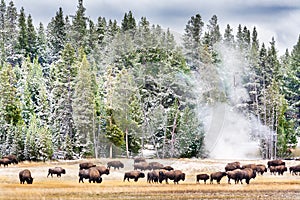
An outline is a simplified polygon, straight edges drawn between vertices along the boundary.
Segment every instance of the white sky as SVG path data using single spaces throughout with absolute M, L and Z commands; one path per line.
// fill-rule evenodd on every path
M 199 13 L 206 26 L 213 15 L 217 15 L 222 34 L 224 34 L 224 29 L 228 23 L 236 31 L 239 24 L 246 26 L 252 32 L 254 25 L 257 29 L 260 43 L 264 42 L 268 47 L 272 37 L 274 37 L 279 54 L 282 55 L 287 47 L 291 51 L 292 47 L 296 44 L 300 33 L 300 0 L 167 0 L 83 0 L 84 7 L 86 8 L 86 15 L 95 21 L 100 16 L 109 19 L 115 19 L 120 23 L 125 13 L 131 10 L 136 20 L 139 21 L 143 15 L 149 20 L 151 24 L 158 24 L 165 28 L 170 28 L 171 30 L 182 34 L 187 23 L 190 17 Z M 40 21 L 46 26 L 51 19 L 55 14 L 59 7 L 61 6 L 65 15 L 74 15 L 78 4 L 78 0 L 13 0 L 18 10 L 23 6 L 25 10 L 26 15 L 31 14 L 34 22 L 37 25 Z M 8 4 L 9 0 L 4 0 Z

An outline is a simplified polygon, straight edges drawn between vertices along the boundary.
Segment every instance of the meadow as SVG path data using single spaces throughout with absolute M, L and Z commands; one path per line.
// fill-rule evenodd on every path
M 78 164 L 82 162 L 89 161 L 93 162 L 98 165 L 105 165 L 111 159 L 94 159 L 92 160 L 62 161 L 41 163 L 33 162 L 24 162 L 17 165 L 9 165 L 9 168 L 0 167 L 0 199 L 101 199 L 198 199 L 300 199 L 300 175 L 292 176 L 288 171 L 282 176 L 272 175 L 268 172 L 263 175 L 256 176 L 255 180 L 251 180 L 249 185 L 245 184 L 227 184 L 227 177 L 222 178 L 221 184 L 212 184 L 200 182 L 196 183 L 196 174 L 201 173 L 209 173 L 220 170 L 224 171 L 225 164 L 231 160 L 209 160 L 187 159 L 167 159 L 163 160 L 157 159 L 146 160 L 150 162 L 157 161 L 165 165 L 169 165 L 186 173 L 186 181 L 180 181 L 178 185 L 172 182 L 159 184 L 148 184 L 145 177 L 136 182 L 132 181 L 128 182 L 123 182 L 124 171 L 133 170 L 133 159 L 117 159 L 125 164 L 125 167 L 119 170 L 110 169 L 110 175 L 103 175 L 103 182 L 99 184 L 90 183 L 86 179 L 84 183 L 78 183 Z M 30 170 L 34 179 L 33 185 L 20 185 L 18 177 L 18 172 L 26 168 Z M 55 176 L 47 178 L 48 169 L 56 166 L 60 166 L 66 169 L 66 174 L 62 174 L 60 178 Z M 246 160 L 240 162 L 243 164 L 253 163 L 260 164 L 266 164 L 266 160 Z M 288 166 L 299 164 L 300 161 L 286 161 Z

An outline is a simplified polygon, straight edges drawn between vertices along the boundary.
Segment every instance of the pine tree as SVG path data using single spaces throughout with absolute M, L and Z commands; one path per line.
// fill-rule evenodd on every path
M 47 26 L 47 31 L 48 47 L 51 51 L 50 52 L 49 64 L 58 60 L 61 53 L 64 48 L 67 38 L 66 25 L 66 21 L 65 23 L 63 12 L 61 6 L 58 11 L 57 10 L 56 15 Z
M 132 35 L 135 31 L 136 27 L 136 22 L 131 11 L 129 11 L 128 14 L 126 12 L 125 14 L 121 24 L 121 29 L 123 32 L 130 31 Z
M 18 64 L 21 65 L 22 61 L 28 54 L 27 55 L 28 45 L 28 30 L 26 22 L 26 17 L 23 6 L 20 11 L 19 17 L 18 20 L 19 24 L 18 22 L 19 31 L 18 38 L 18 43 L 16 49 L 17 47 L 18 59 Z
M 1 0 L 0 9 L 0 26 L 1 30 L 0 35 L 0 66 L 3 66 L 5 61 L 6 61 L 6 57 L 7 57 L 5 48 L 6 32 L 5 22 L 6 8 L 6 4 L 4 0 Z
M 87 46 L 88 39 L 87 34 L 87 17 L 85 16 L 85 12 L 86 8 L 83 5 L 83 0 L 78 0 L 78 4 L 76 13 L 72 21 L 72 23 L 71 42 L 75 49 L 77 49 L 82 48 L 86 50 Z
M 28 41 L 27 43 L 28 45 L 26 51 L 27 51 L 26 55 L 30 57 L 31 63 L 37 56 L 37 36 L 34 25 L 33 24 L 32 19 L 30 14 L 27 19 L 27 37 Z
M 51 73 L 54 73 L 56 77 L 53 84 L 53 88 L 51 92 L 52 97 L 51 104 L 51 123 L 52 125 L 51 130 L 55 133 L 59 134 L 53 136 L 55 148 L 56 149 L 63 146 L 65 144 L 67 136 L 72 140 L 75 135 L 74 129 L 73 112 L 73 106 L 74 84 L 75 78 L 77 74 L 75 51 L 70 44 L 66 44 L 65 49 L 63 50 L 61 58 L 56 65 L 56 69 Z
M 203 32 L 203 28 L 204 24 L 200 15 L 201 14 L 195 14 L 197 15 L 191 17 L 186 26 L 185 31 L 183 38 L 185 54 L 186 60 L 187 60 L 187 64 L 192 70 L 196 70 L 200 68 L 201 62 L 203 58 L 201 57 L 202 47 L 201 37 Z
M 224 43 L 229 46 L 233 46 L 234 44 L 234 40 L 233 29 L 229 26 L 231 25 L 227 24 L 224 35 Z
M 6 20 L 5 19 L 6 26 L 5 24 L 6 30 L 6 34 L 7 32 L 6 39 L 5 50 L 7 58 L 7 61 L 14 66 L 17 62 L 18 57 L 16 56 L 17 52 L 16 53 L 17 45 L 17 38 L 18 33 L 17 28 L 17 11 L 15 6 L 14 5 L 13 1 L 10 1 L 9 5 L 7 6 L 7 10 L 5 18 Z
M 93 89 L 93 85 L 92 78 L 93 78 L 90 66 L 87 60 L 86 55 L 83 55 L 82 61 L 78 70 L 78 74 L 76 78 L 76 83 L 74 89 L 74 99 L 73 103 L 78 106 L 74 106 L 74 123 L 76 127 L 78 134 L 82 140 L 80 141 L 80 145 L 82 148 L 80 152 L 85 156 L 94 154 L 94 145 L 91 145 L 94 143 L 96 114 L 95 113 L 95 98 Z

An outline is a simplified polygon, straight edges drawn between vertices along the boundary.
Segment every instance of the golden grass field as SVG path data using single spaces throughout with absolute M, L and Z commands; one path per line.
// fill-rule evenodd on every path
M 8 168 L 0 167 L 0 199 L 85 199 L 181 199 L 300 199 L 300 176 L 293 176 L 287 172 L 282 176 L 276 176 L 272 175 L 268 172 L 261 176 L 257 176 L 255 180 L 251 180 L 249 185 L 245 184 L 228 184 L 225 176 L 219 185 L 215 183 L 213 184 L 196 183 L 195 176 L 199 173 L 210 173 L 214 171 L 223 170 L 228 160 L 167 159 L 163 160 L 155 159 L 148 162 L 157 161 L 165 165 L 170 165 L 186 173 L 186 180 L 179 182 L 178 186 L 169 180 L 170 184 L 148 184 L 145 177 L 136 182 L 132 181 L 128 182 L 123 182 L 123 176 L 125 171 L 133 170 L 133 159 L 119 159 L 125 164 L 125 168 L 118 170 L 111 169 L 110 175 L 103 175 L 103 182 L 99 184 L 93 183 L 89 183 L 87 179 L 84 183 L 78 183 L 78 164 L 87 160 L 38 163 L 32 163 L 26 162 L 15 165 L 10 165 Z M 30 170 L 34 179 L 33 185 L 20 185 L 18 177 L 18 172 L 26 168 Z M 63 174 L 61 178 L 57 178 L 56 176 L 47 178 L 48 169 L 56 166 L 60 166 L 66 169 L 66 174 Z M 105 165 L 110 159 L 88 160 L 99 165 Z M 249 160 L 240 162 L 243 164 L 251 163 L 262 164 L 266 164 L 267 161 Z M 287 166 L 297 165 L 300 161 L 287 161 Z

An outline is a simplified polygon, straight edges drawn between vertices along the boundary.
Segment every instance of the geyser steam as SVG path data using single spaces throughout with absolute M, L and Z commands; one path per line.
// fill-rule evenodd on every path
M 246 102 L 249 100 L 249 95 L 243 83 L 244 74 L 249 74 L 245 61 L 240 53 L 234 49 L 222 46 L 218 46 L 218 52 L 221 58 L 222 62 L 218 67 L 215 76 L 217 73 L 219 91 L 225 94 L 226 98 L 209 104 L 199 103 L 199 117 L 204 121 L 205 133 L 206 133 L 205 142 L 206 147 L 211 158 L 224 159 L 246 159 L 259 157 L 259 143 L 250 139 L 253 132 L 253 126 L 257 126 L 252 122 L 254 117 L 249 114 Z M 200 77 L 197 88 L 201 88 L 200 90 L 205 91 L 204 86 L 209 85 L 206 78 Z M 200 96 L 204 93 L 198 91 Z

